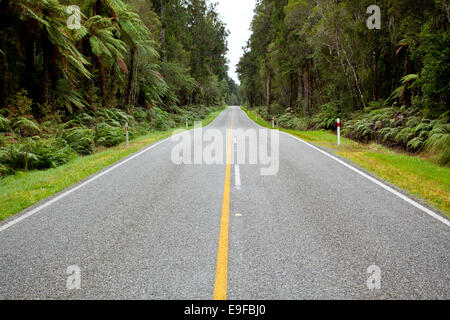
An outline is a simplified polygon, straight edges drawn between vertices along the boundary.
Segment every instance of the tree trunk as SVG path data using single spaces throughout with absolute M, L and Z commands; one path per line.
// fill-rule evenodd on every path
M 129 108 L 132 104 L 135 96 L 137 73 L 137 69 L 136 56 L 135 58 L 136 52 L 136 48 L 132 46 L 130 53 L 130 64 L 128 82 L 126 93 L 125 106 Z
M 211 106 L 210 105 L 210 87 L 211 85 L 209 81 L 207 92 L 207 107 Z
M 89 106 L 91 106 L 96 113 L 97 110 L 97 105 L 94 100 L 95 92 L 95 87 L 94 80 L 90 79 L 89 81 L 88 79 L 88 100 Z
M 373 101 L 377 101 L 378 99 L 378 87 L 377 83 L 378 81 L 377 60 L 377 56 L 376 49 L 374 49 L 373 54 L 373 80 L 372 93 L 372 97 Z
M 322 105 L 325 103 L 324 99 L 325 95 L 322 91 L 323 85 L 322 87 L 320 74 L 317 68 L 313 70 L 315 71 L 315 77 L 311 79 L 313 80 L 312 84 L 312 87 L 317 88 L 319 92 L 316 102 L 320 104 L 318 105 Z M 312 95 L 311 97 L 311 107 L 312 105 Z
M 6 32 L 6 28 L 12 24 L 10 24 L 9 3 L 6 1 L 0 1 L 0 12 L 2 13 L 2 17 L 0 20 L 0 49 L 4 54 L 0 53 L 0 57 L 1 61 L 0 66 L 0 108 L 8 106 L 9 84 L 9 78 L 8 74 L 9 72 L 9 68 L 7 56 L 8 51 L 6 47 L 6 38 L 3 33 Z
M 313 88 L 312 83 L 312 78 L 309 63 L 308 65 L 308 106 L 307 104 L 308 111 L 308 115 L 311 115 L 312 105 L 312 92 Z
M 302 109 L 302 103 L 304 95 L 303 77 L 303 73 L 301 69 L 299 67 L 298 76 L 298 87 L 297 100 L 298 102 L 297 107 L 297 111 L 301 111 Z
M 199 104 L 199 91 L 200 90 L 196 89 L 194 95 L 194 104 L 197 105 Z
M 107 87 L 110 93 L 110 96 L 116 100 L 117 96 L 116 97 L 115 83 L 116 79 L 116 75 L 113 69 L 114 68 L 111 68 L 108 75 L 107 79 L 109 79 L 109 81 L 107 81 Z
M 162 61 L 165 62 L 167 61 L 166 44 L 166 0 L 161 0 L 161 45 L 162 57 Z
M 312 85 L 309 61 L 306 66 L 304 77 L 305 96 L 306 100 L 306 115 L 309 116 L 311 115 L 312 103 Z
M 359 94 L 363 107 L 364 109 L 366 106 L 364 99 L 363 91 L 365 91 L 363 87 L 362 89 L 362 84 L 360 87 L 360 81 L 354 66 L 352 64 L 349 59 L 346 51 L 343 45 L 342 46 L 342 51 L 344 54 L 344 56 L 348 65 L 352 72 L 354 77 L 356 86 L 358 90 Z
M 43 41 L 42 40 L 43 46 L 43 101 L 45 105 L 49 105 L 50 101 L 50 89 L 52 85 L 52 81 L 50 75 L 50 69 L 52 49 L 53 44 L 50 41 L 47 37 L 47 35 L 45 35 Z
M 290 74 L 289 81 L 290 79 L 289 94 L 289 107 L 292 108 L 290 109 L 295 108 L 296 96 L 297 93 L 295 89 L 295 74 L 291 72 Z
M 266 101 L 268 113 L 270 113 L 271 97 L 271 72 L 272 71 L 268 70 L 267 81 L 267 101 Z
M 36 41 L 31 37 L 34 35 L 30 35 L 25 44 L 25 68 L 26 76 L 23 83 L 23 86 L 28 89 L 30 95 L 33 99 L 40 98 L 35 95 L 36 87 L 33 81 L 34 77 L 33 78 L 35 67 L 35 57 Z
M 377 64 L 378 56 L 376 38 L 376 29 L 373 30 L 374 40 L 374 46 L 372 54 L 372 70 L 373 74 L 372 93 L 372 97 L 373 101 L 377 101 L 378 99 L 378 71 Z
M 103 65 L 101 57 L 97 57 L 97 65 L 99 72 L 99 85 L 101 89 L 102 101 L 103 108 L 107 106 L 107 93 L 106 80 Z
M 9 66 L 7 57 L 6 52 L 6 48 L 5 44 L 6 42 L 4 38 L 2 38 L 1 43 L 1 48 L 5 51 L 5 55 L 0 53 L 1 58 L 2 56 L 2 61 L 0 69 L 2 75 L 1 78 L 0 103 L 0 107 L 5 107 L 8 105 L 9 87 Z
M 409 105 L 411 101 L 412 97 L 412 94 L 410 88 L 409 90 L 407 85 L 405 85 L 404 93 L 400 99 L 403 105 Z M 409 48 L 408 48 L 405 55 L 404 72 L 404 76 L 408 75 L 410 71 L 409 64 L 410 66 L 409 55 Z

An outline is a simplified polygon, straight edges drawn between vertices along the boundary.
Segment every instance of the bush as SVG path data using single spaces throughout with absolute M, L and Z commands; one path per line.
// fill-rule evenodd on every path
M 10 122 L 11 124 L 10 120 L 4 117 L 0 114 L 0 131 L 9 131 L 10 129 Z
M 29 139 L 23 143 L 10 145 L 6 148 L 1 149 L 0 154 L 0 162 L 4 165 L 11 169 L 45 169 L 57 167 L 68 162 L 75 154 L 73 150 L 61 140 L 40 140 L 36 141 Z
M 175 105 L 170 106 L 171 113 L 155 106 L 151 109 L 135 108 L 134 117 L 118 109 L 100 109 L 95 115 L 93 111 L 88 112 L 80 112 L 70 115 L 70 120 L 63 122 L 53 119 L 43 122 L 39 125 L 30 115 L 20 115 L 27 111 L 30 103 L 26 98 L 25 94 L 18 94 L 15 103 L 17 107 L 16 114 L 6 117 L 0 114 L 0 176 L 13 174 L 14 170 L 35 169 L 45 169 L 59 166 L 65 163 L 77 154 L 82 155 L 87 155 L 92 153 L 96 144 L 107 147 L 115 146 L 125 141 L 124 123 L 128 121 L 130 139 L 148 133 L 153 128 L 164 130 L 184 124 L 187 117 L 190 122 L 203 120 L 211 112 L 220 110 L 222 106 L 187 106 L 179 107 Z M 41 139 L 37 135 L 41 137 L 49 137 L 49 139 Z
M 36 155 L 37 159 L 30 162 L 29 167 L 31 169 L 43 169 L 54 168 L 63 164 L 67 163 L 75 154 L 73 149 L 69 146 L 65 144 L 65 142 L 56 140 L 52 141 L 46 141 L 40 140 L 32 144 L 31 151 L 32 154 Z
M 376 141 L 389 147 L 396 147 L 411 152 L 429 151 L 437 154 L 439 163 L 446 165 L 450 160 L 450 125 L 445 114 L 439 119 L 435 120 L 425 119 L 422 114 L 416 110 L 403 107 L 398 109 L 389 107 L 391 108 L 382 108 L 373 110 L 368 113 L 364 113 L 357 118 L 344 123 L 343 128 L 343 135 L 352 139 L 364 142 Z
M 337 127 L 337 118 L 340 118 L 341 115 L 336 104 L 332 103 L 323 105 L 320 109 L 321 111 L 314 116 L 311 120 L 311 124 L 313 128 L 317 130 L 321 129 L 330 130 L 335 130 Z
M 115 127 L 119 127 L 123 126 L 126 122 L 130 123 L 134 120 L 133 116 L 130 115 L 118 109 L 106 109 L 106 108 L 98 111 L 98 120 L 105 123 L 109 124 L 111 126 Z
M 308 120 L 305 118 L 299 118 L 292 114 L 284 114 L 278 118 L 278 122 L 279 126 L 284 128 L 302 131 L 306 131 L 308 128 Z
M 438 154 L 438 160 L 440 164 L 445 165 L 450 164 L 450 124 L 444 124 L 438 121 L 433 128 L 429 133 L 429 137 L 425 143 L 427 150 L 434 152 Z
M 13 174 L 15 172 L 12 169 L 4 165 L 0 164 L 0 177 L 1 177 Z
M 147 119 L 147 111 L 142 108 L 136 108 L 134 113 L 134 117 L 136 121 L 141 122 L 145 122 Z
M 271 104 L 270 108 L 270 112 L 275 115 L 283 114 L 286 108 L 277 103 L 273 103 L 275 104 Z
M 94 150 L 94 135 L 92 130 L 87 128 L 79 127 L 74 127 L 63 132 L 62 137 L 67 143 L 71 148 L 81 155 L 87 155 L 91 154 Z
M 270 120 L 272 118 L 271 114 L 268 113 L 267 107 L 261 106 L 262 107 L 257 107 L 255 111 L 256 111 L 258 115 L 262 117 L 262 118 L 266 120 Z
M 33 101 L 29 98 L 28 97 L 28 91 L 24 89 L 23 89 L 19 91 L 10 99 L 10 108 L 12 111 L 13 115 L 22 115 L 22 116 L 31 114 L 31 106 L 33 105 Z
M 96 139 L 97 145 L 101 145 L 106 147 L 110 147 L 115 146 L 125 141 L 125 132 L 123 128 L 119 127 L 115 127 L 110 125 L 106 123 L 101 123 L 97 126 Z

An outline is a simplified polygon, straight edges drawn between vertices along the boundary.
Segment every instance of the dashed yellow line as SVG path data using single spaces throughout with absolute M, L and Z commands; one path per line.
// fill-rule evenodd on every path
M 227 278 L 228 256 L 228 245 L 229 223 L 230 190 L 231 170 L 231 156 L 232 140 L 233 118 L 234 111 L 232 111 L 231 120 L 231 124 L 228 138 L 227 151 L 226 171 L 223 196 L 222 211 L 219 239 L 216 274 L 214 293 L 214 300 L 226 300 L 227 296 Z

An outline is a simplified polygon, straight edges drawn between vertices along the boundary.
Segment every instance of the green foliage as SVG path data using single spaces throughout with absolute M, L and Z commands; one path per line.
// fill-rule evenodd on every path
M 54 121 L 49 121 L 42 123 L 43 130 L 30 120 L 24 117 L 17 117 L 11 121 L 5 117 L 0 118 L 5 125 L 6 130 L 11 130 L 10 123 L 15 128 L 21 127 L 23 132 L 24 128 L 40 129 L 42 136 L 48 136 L 48 139 L 41 139 L 37 136 L 31 138 L 12 132 L 0 132 L 0 176 L 12 174 L 17 170 L 38 170 L 56 167 L 66 162 L 77 154 L 84 156 L 94 153 L 95 146 L 110 147 L 115 146 L 125 141 L 125 133 L 124 124 L 128 121 L 130 139 L 157 130 L 164 130 L 184 125 L 187 118 L 192 126 L 193 122 L 202 120 L 212 113 L 221 109 L 219 106 L 215 107 L 194 106 L 190 105 L 182 109 L 175 106 L 172 111 L 178 114 L 168 112 L 157 107 L 150 109 L 136 108 L 134 116 L 117 109 L 101 109 L 93 115 L 83 112 L 73 113 L 72 119 L 62 124 L 58 124 Z
M 0 114 L 0 131 L 8 131 L 6 130 L 10 129 L 10 125 L 11 121 L 8 119 L 4 117 Z
M 2 164 L 0 164 L 0 177 L 1 177 L 13 174 L 15 172 L 12 169 Z M 0 157 L 2 156 L 2 152 L 0 149 Z
M 287 113 L 288 114 L 284 114 L 277 118 L 279 126 L 288 129 L 303 131 L 308 129 L 310 125 L 310 123 L 309 119 L 305 118 L 299 118 L 294 115 Z
M 424 66 L 420 71 L 420 76 L 418 80 L 418 84 L 423 94 L 422 98 L 424 106 L 435 116 L 446 110 L 444 106 L 448 106 L 450 93 L 450 65 L 449 61 L 450 51 L 450 30 L 440 29 L 437 30 L 431 21 L 424 25 L 418 37 L 421 44 L 413 47 L 412 54 L 412 58 L 416 60 L 422 60 Z
M 19 91 L 10 99 L 10 112 L 14 115 L 22 115 L 20 116 L 30 115 L 33 102 L 29 97 L 28 99 L 28 91 L 24 89 L 23 89 Z
M 34 121 L 24 116 L 20 116 L 14 119 L 13 127 L 15 131 L 19 132 L 19 134 L 23 134 L 25 132 L 41 132 L 41 129 L 39 125 Z
M 206 0 L 187 1 L 168 0 L 73 0 L 82 10 L 81 29 L 70 30 L 67 25 L 66 0 L 3 0 L 0 5 L 3 21 L 0 25 L 0 74 L 5 75 L 0 83 L 0 175 L 11 174 L 14 170 L 43 169 L 59 165 L 75 154 L 86 155 L 93 153 L 96 146 L 114 147 L 125 140 L 125 123 L 129 124 L 130 139 L 154 130 L 163 130 L 183 125 L 187 117 L 190 122 L 205 119 L 208 114 L 219 109 L 232 90 L 235 99 L 238 95 L 238 86 L 226 74 L 226 30 L 217 13 L 216 6 L 207 4 Z
M 312 125 L 314 129 L 321 129 L 332 130 L 336 129 L 337 125 L 337 120 L 340 116 L 340 113 L 336 104 L 331 103 L 324 105 L 320 108 L 320 112 L 315 115 L 311 120 Z
M 198 84 L 194 78 L 189 75 L 189 69 L 175 62 L 162 62 L 162 72 L 164 75 L 165 79 L 169 85 L 170 90 L 167 95 L 170 100 L 168 101 L 174 103 L 179 103 L 179 97 L 183 95 L 191 95 L 198 86 Z
M 292 128 L 295 116 L 307 125 L 302 128 L 335 130 L 337 118 L 344 119 L 344 132 L 349 137 L 363 142 L 375 141 L 412 152 L 430 151 L 441 154 L 441 163 L 445 163 L 446 138 L 438 132 L 433 138 L 427 135 L 436 127 L 439 116 L 448 109 L 450 92 L 450 33 L 448 29 L 448 6 L 443 1 L 393 0 L 382 1 L 382 30 L 369 30 L 366 26 L 366 9 L 371 3 L 367 1 L 353 1 L 259 0 L 256 6 L 251 28 L 252 33 L 237 69 L 239 75 L 244 103 L 250 107 L 265 105 L 266 112 L 258 107 L 258 112 L 265 120 L 275 116 L 283 127 Z M 449 121 L 440 119 L 443 124 Z
M 447 122 L 445 115 L 439 119 L 433 120 L 426 119 L 421 113 L 404 107 L 399 109 L 391 108 L 385 108 L 375 109 L 367 113 L 363 113 L 357 118 L 344 123 L 343 128 L 343 133 L 346 137 L 365 142 L 376 141 L 390 147 L 395 147 L 404 149 L 411 152 L 429 151 L 438 154 L 438 162 L 444 165 L 449 164 L 448 151 L 450 148 L 450 126 Z
M 125 141 L 125 132 L 123 128 L 117 127 L 112 126 L 106 123 L 102 123 L 97 126 L 96 137 L 96 143 L 101 146 L 110 147 L 115 146 Z
M 4 0 L 2 4 L 2 16 L 6 22 L 0 25 L 2 63 L 0 65 L 0 74 L 8 75 L 0 85 L 0 113 L 5 116 L 32 116 L 39 120 L 52 116 L 63 122 L 74 113 L 81 111 L 94 111 L 102 108 L 128 110 L 138 107 L 148 109 L 156 106 L 164 110 L 174 105 L 183 106 L 189 104 L 217 105 L 224 101 L 232 88 L 236 97 L 237 85 L 228 82 L 226 62 L 226 40 L 227 32 L 224 25 L 220 20 L 215 5 L 209 5 L 206 0 L 187 1 L 177 0 L 136 0 L 132 1 L 114 0 L 98 0 L 76 1 L 82 10 L 81 29 L 70 30 L 66 24 L 68 16 L 66 12 L 67 1 L 55 0 Z
M 446 165 L 450 163 L 450 124 L 448 123 L 445 124 L 438 121 L 434 126 L 432 130 L 429 132 L 427 141 L 425 143 L 426 148 L 431 151 L 440 154 L 438 159 L 440 164 Z
M 133 120 L 132 116 L 118 109 L 108 109 L 104 108 L 106 109 L 102 109 L 97 112 L 98 118 L 98 120 L 104 122 L 109 125 L 118 127 L 126 125 L 124 124 Z
M 43 169 L 53 168 L 68 162 L 74 155 L 74 151 L 69 146 L 65 146 L 63 142 L 58 140 L 38 140 L 26 139 L 23 143 L 15 144 L 11 144 L 5 148 L 0 149 L 0 162 L 5 166 L 11 169 L 16 170 Z
M 74 127 L 64 131 L 62 137 L 67 143 L 71 148 L 81 155 L 87 155 L 91 154 L 94 150 L 94 135 L 92 130 L 87 128 L 79 127 Z

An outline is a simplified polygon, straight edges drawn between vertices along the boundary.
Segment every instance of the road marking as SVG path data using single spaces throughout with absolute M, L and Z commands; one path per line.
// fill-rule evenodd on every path
M 231 170 L 231 159 L 232 137 L 233 122 L 234 108 L 231 114 L 231 124 L 228 138 L 227 151 L 226 173 L 225 178 L 223 199 L 221 220 L 219 238 L 217 261 L 214 295 L 214 300 L 226 300 L 227 294 L 227 275 L 228 253 L 228 243 L 229 221 L 230 190 Z
M 407 202 L 417 208 L 421 210 L 430 216 L 449 226 L 450 226 L 450 221 L 447 219 L 435 213 L 429 209 L 420 204 L 401 193 L 397 191 L 378 180 L 372 177 L 358 169 L 352 166 L 338 158 L 318 148 L 313 145 L 287 133 L 280 131 L 286 135 L 298 140 L 316 150 L 322 153 L 328 157 L 338 162 L 351 170 L 364 177 L 388 191 Z
M 25 219 L 31 216 L 45 208 L 58 201 L 77 190 L 81 188 L 103 176 L 115 169 L 130 161 L 146 152 L 167 141 L 171 138 L 168 138 L 160 141 L 150 146 L 130 157 L 121 162 L 106 170 L 101 172 L 88 180 L 73 188 L 61 194 L 30 211 L 11 221 L 1 226 L 0 227 L 0 232 L 1 232 L 16 224 Z
M 236 189 L 240 190 L 241 189 L 241 185 L 240 170 L 239 164 L 235 164 L 235 185 Z M 233 142 L 234 140 L 234 149 L 237 154 L 237 137 L 234 137 Z
M 240 173 L 240 169 L 238 164 L 236 164 L 235 167 L 235 185 L 238 190 L 242 189 L 241 188 L 241 182 Z
M 376 179 L 347 163 L 334 156 L 311 144 L 295 136 L 280 130 L 280 133 L 295 139 L 336 161 L 358 174 L 366 178 L 384 189 L 389 192 L 395 195 L 428 215 L 441 222 L 450 227 L 450 220 L 447 219 L 427 208 L 403 194 L 397 191 L 380 181 Z M 270 130 L 260 125 L 255 122 L 242 110 L 241 110 L 247 117 L 250 121 L 260 127 L 265 129 Z
M 172 137 L 184 134 L 191 131 L 196 131 L 193 129 L 176 134 L 155 143 L 123 160 L 115 165 L 105 170 L 98 173 L 94 173 L 93 176 L 77 186 L 64 192 L 64 191 L 59 195 L 47 201 L 41 205 L 35 208 L 11 221 L 5 224 L 0 226 L 0 232 L 1 232 L 37 213 L 54 203 L 62 199 L 68 195 L 92 182 L 126 163 L 151 150 L 161 144 L 165 142 L 170 141 Z M 221 113 L 207 126 L 211 126 L 219 117 L 223 113 Z M 40 201 L 46 201 L 44 199 Z

